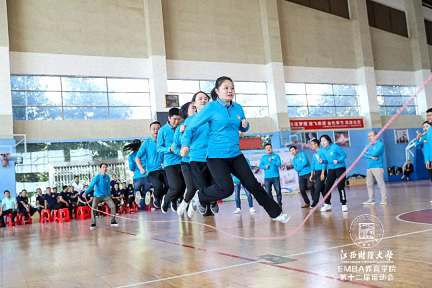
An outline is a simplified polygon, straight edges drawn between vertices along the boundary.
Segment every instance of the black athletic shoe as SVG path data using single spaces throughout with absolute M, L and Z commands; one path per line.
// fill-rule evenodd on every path
M 208 210 L 208 205 L 204 205 L 200 202 L 198 202 L 198 210 L 201 215 L 206 215 L 204 214 L 208 213 L 209 209 Z
M 114 218 L 111 222 L 111 227 L 117 227 L 118 225 L 118 224 Z
M 178 200 L 174 201 L 171 201 L 171 205 L 170 206 L 172 211 L 176 213 L 177 211 L 178 204 L 177 203 Z
M 91 224 L 90 229 L 91 230 L 95 230 L 96 228 L 96 224 Z
M 214 202 L 210 204 L 210 209 L 213 214 L 217 214 L 219 211 L 219 207 L 217 203 L 218 202 Z
M 161 207 L 161 211 L 164 215 L 165 214 L 169 211 L 168 210 L 169 203 L 166 203 L 165 201 L 165 197 L 166 199 L 165 194 L 162 199 L 160 207 Z

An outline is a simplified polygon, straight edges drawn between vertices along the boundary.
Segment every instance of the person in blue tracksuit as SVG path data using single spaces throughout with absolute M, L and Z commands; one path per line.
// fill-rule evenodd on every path
M 367 180 L 368 200 L 362 204 L 371 205 L 375 204 L 374 179 L 377 183 L 381 193 L 381 205 L 387 205 L 387 192 L 384 180 L 384 144 L 381 139 L 377 139 L 376 134 L 373 130 L 368 133 L 368 139 L 371 144 L 364 156 L 367 161 Z
M 266 154 L 263 155 L 260 161 L 259 168 L 264 170 L 264 183 L 265 189 L 269 196 L 273 199 L 272 189 L 272 185 L 276 192 L 278 204 L 282 207 L 282 197 L 280 179 L 279 171 L 281 164 L 281 159 L 279 155 L 273 152 L 271 143 L 266 143 L 264 147 Z
M 428 121 L 424 121 L 422 125 L 423 129 L 422 133 L 418 132 L 417 134 L 416 141 L 416 148 L 422 150 L 424 156 L 424 160 L 426 169 L 430 172 L 430 178 L 432 182 L 432 169 L 431 165 L 432 161 L 431 152 L 432 152 L 428 147 L 427 133 L 431 126 Z
M 146 174 L 142 174 L 136 162 L 136 156 L 140 147 L 142 143 L 139 139 L 135 139 L 131 143 L 124 146 L 123 150 L 126 152 L 131 152 L 128 156 L 128 166 L 130 171 L 133 172 L 133 184 L 135 192 L 140 192 L 142 198 L 146 197 L 144 194 L 149 192 L 151 185 L 148 180 Z
M 428 169 L 432 182 L 432 129 L 427 129 L 426 135 L 425 139 L 426 141 L 424 149 L 425 153 L 425 158 L 427 157 L 426 161 L 425 159 L 426 165 L 426 169 Z M 429 108 L 426 112 L 427 120 L 430 126 L 432 126 L 432 108 Z
M 346 163 L 345 165 L 346 153 L 342 148 L 336 144 L 332 143 L 331 138 L 327 135 L 322 135 L 320 138 L 321 147 L 324 157 L 323 161 L 327 166 L 327 176 L 325 186 L 325 198 L 329 192 L 331 188 L 338 178 L 344 174 L 346 170 Z M 346 195 L 345 190 L 345 184 L 346 179 L 345 175 L 337 185 L 343 212 L 347 212 L 348 210 Z M 331 211 L 331 195 L 329 195 L 325 202 L 324 206 L 321 208 L 321 212 Z
M 200 208 L 205 206 L 208 203 L 212 203 L 230 196 L 233 192 L 234 186 L 231 174 L 237 177 L 248 191 L 251 192 L 258 202 L 274 220 L 286 223 L 290 219 L 287 215 L 282 213 L 281 207 L 272 199 L 268 195 L 256 179 L 240 149 L 239 132 L 246 132 L 249 128 L 249 124 L 245 117 L 242 106 L 234 102 L 234 82 L 228 77 L 224 76 L 218 78 L 215 82 L 215 86 L 211 94 L 214 100 L 198 113 L 186 128 L 185 133 L 189 134 L 188 130 L 192 131 L 191 136 L 202 125 L 209 124 L 207 158 L 207 164 L 213 179 L 215 183 L 205 189 L 199 191 Z M 182 149 L 182 155 L 188 154 L 190 146 L 187 142 L 191 140 L 186 138 L 186 144 Z
M 298 151 L 297 146 L 290 146 L 289 149 L 290 154 L 294 157 L 292 161 L 293 166 L 294 170 L 298 173 L 299 185 L 301 195 L 305 203 L 301 208 L 310 208 L 310 200 L 306 192 L 309 180 L 311 176 L 311 169 L 309 161 L 306 155 L 303 151 Z M 313 195 L 313 186 L 312 188 L 311 195 Z
M 111 197 L 110 176 L 106 174 L 108 170 L 108 165 L 105 163 L 100 163 L 100 170 L 99 174 L 95 175 L 92 180 L 89 186 L 85 192 L 87 197 L 93 190 L 93 198 L 91 214 L 91 224 L 90 229 L 92 230 L 96 228 L 96 220 L 94 212 L 98 209 L 98 203 L 104 202 L 108 205 L 110 209 L 111 219 L 111 226 L 118 226 L 115 218 L 116 210 L 115 205 Z
M 159 210 L 163 196 L 168 192 L 168 186 L 165 172 L 162 167 L 163 158 L 163 154 L 157 151 L 157 142 L 156 142 L 159 130 L 161 126 L 160 122 L 154 120 L 150 125 L 150 137 L 146 138 L 142 143 L 136 155 L 135 161 L 139 170 L 142 175 L 147 175 L 149 181 L 153 187 L 153 206 Z
M 236 207 L 235 211 L 232 213 L 236 214 L 240 214 L 241 212 L 241 202 L 240 195 L 242 187 L 241 183 L 239 179 L 233 175 L 232 176 L 232 177 L 234 185 L 235 203 Z M 251 194 L 245 189 L 243 189 L 247 198 L 250 214 L 253 215 L 257 212 L 256 211 L 253 206 L 253 199 Z
M 174 138 L 175 130 L 182 120 L 181 114 L 179 108 L 171 108 L 168 113 L 168 122 L 159 130 L 157 138 L 157 151 L 163 154 L 163 164 L 168 183 L 168 193 L 162 198 L 161 209 L 162 213 L 167 213 L 170 205 L 173 212 L 177 212 L 177 204 L 178 200 L 183 198 L 183 194 L 186 187 L 181 168 L 181 163 L 182 157 L 175 153 L 173 144 Z
M 181 169 L 186 186 L 186 191 L 184 195 L 183 200 L 177 209 L 177 214 L 180 216 L 184 215 L 188 206 L 188 204 L 195 194 L 197 187 L 193 179 L 192 172 L 189 155 L 184 155 L 181 160 Z M 181 114 L 184 120 L 181 124 L 177 126 L 174 136 L 173 147 L 176 154 L 180 155 L 181 145 L 181 138 L 184 132 L 185 127 L 190 121 L 190 117 L 196 113 L 196 109 L 193 102 L 188 102 L 181 106 Z
M 209 129 L 208 124 L 204 124 L 194 131 L 193 135 L 190 134 L 191 130 L 185 131 L 182 135 L 181 142 L 181 146 L 186 145 L 190 147 L 187 155 L 189 158 L 193 181 L 198 188 L 202 190 L 209 186 L 213 183 L 211 176 L 207 166 L 207 158 L 208 131 Z M 187 207 L 187 215 L 190 219 L 195 212 L 197 207 L 192 201 L 192 200 L 196 193 L 196 190 L 189 192 L 188 190 L 183 201 L 179 208 L 179 213 L 184 213 Z M 209 103 L 210 97 L 205 92 L 199 91 L 193 95 L 192 100 L 198 113 Z M 216 201 L 211 205 L 209 204 L 199 211 L 204 216 L 211 216 L 215 214 L 212 211 L 218 212 L 218 207 Z M 196 113 L 185 120 L 184 127 L 186 128 L 196 115 Z
M 323 161 L 324 157 L 323 153 L 320 148 L 320 143 L 318 139 L 313 139 L 309 142 L 311 143 L 311 148 L 314 152 L 311 163 L 311 168 L 312 172 L 310 177 L 310 181 L 311 181 L 314 187 L 312 197 L 312 203 L 311 208 L 315 207 L 319 201 L 320 194 L 324 196 L 325 192 L 324 187 L 325 189 L 326 169 L 326 165 Z

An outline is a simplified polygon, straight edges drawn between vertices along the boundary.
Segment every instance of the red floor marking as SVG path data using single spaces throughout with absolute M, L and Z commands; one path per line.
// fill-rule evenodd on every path
M 233 258 L 252 262 L 256 262 L 260 264 L 291 271 L 307 274 L 338 281 L 340 282 L 353 284 L 359 286 L 371 288 L 380 288 L 380 286 L 365 283 L 356 281 L 345 281 L 331 276 L 325 275 L 310 271 L 298 268 L 294 268 L 272 263 L 264 262 L 257 262 L 261 259 L 255 259 L 233 254 L 224 252 L 209 250 L 204 248 L 196 247 L 192 245 L 188 244 L 174 242 L 155 238 L 151 238 L 152 240 L 172 245 L 183 247 L 200 251 L 205 252 L 212 252 L 216 254 Z
M 398 216 L 399 219 L 401 220 L 418 223 L 428 224 L 432 224 L 432 209 L 423 209 L 425 210 L 414 211 L 405 213 Z

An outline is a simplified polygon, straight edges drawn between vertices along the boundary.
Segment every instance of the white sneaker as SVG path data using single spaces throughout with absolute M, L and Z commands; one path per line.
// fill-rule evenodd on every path
M 187 212 L 187 216 L 188 218 L 192 218 L 195 213 L 197 208 L 196 207 L 196 203 L 192 200 L 188 207 Z
M 285 224 L 286 223 L 290 220 L 290 216 L 289 216 L 286 214 L 281 213 L 278 217 L 274 218 L 272 218 L 273 221 L 277 221 Z
M 249 210 L 251 215 L 257 214 L 256 213 L 256 209 L 255 211 L 254 207 L 251 207 Z
M 348 206 L 346 205 L 342 205 L 342 212 L 348 212 Z
M 240 208 L 236 208 L 234 212 L 232 213 L 235 214 L 240 214 L 241 213 L 241 209 Z
M 331 204 L 325 204 L 321 207 L 320 211 L 323 212 L 327 212 L 332 210 Z
M 183 216 L 187 210 L 188 206 L 188 203 L 183 200 L 180 204 L 177 209 L 177 213 L 179 217 Z
M 373 200 L 369 200 L 364 202 L 363 201 L 363 205 L 374 205 L 375 203 L 375 201 Z
M 381 205 L 387 205 L 387 203 L 388 202 L 384 201 L 379 204 Z

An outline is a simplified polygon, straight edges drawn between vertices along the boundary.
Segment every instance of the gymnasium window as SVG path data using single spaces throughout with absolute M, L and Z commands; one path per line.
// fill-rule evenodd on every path
M 14 120 L 73 120 L 128 119 L 151 119 L 151 112 L 148 79 L 135 79 L 100 77 L 51 76 L 19 75 L 11 75 L 11 88 Z
M 369 24 L 370 26 L 392 33 L 397 34 L 401 36 L 408 37 L 408 33 L 406 17 L 405 12 L 384 5 L 373 1 L 367 0 L 367 9 Z
M 384 116 L 391 116 L 395 114 L 398 110 L 411 96 L 415 94 L 416 88 L 415 86 L 408 86 L 386 85 L 378 85 L 377 88 L 377 93 L 378 101 L 380 108 L 380 114 Z M 416 115 L 417 111 L 416 100 L 415 100 L 408 106 L 406 110 L 401 113 L 404 115 Z
M 348 19 L 349 19 L 349 12 L 348 1 L 346 0 L 288 0 L 289 2 L 293 2 L 304 6 L 322 11 L 328 13 Z
M 243 106 L 247 118 L 254 118 L 269 117 L 267 87 L 265 82 L 251 82 L 235 81 L 235 101 Z M 168 94 L 174 94 L 179 95 L 180 106 L 187 102 L 191 101 L 193 94 L 200 90 L 209 94 L 214 86 L 214 81 L 200 80 L 168 80 Z
M 358 97 L 358 90 L 356 85 L 317 84 L 295 83 L 285 83 L 286 98 L 288 106 L 288 115 L 291 117 L 335 117 L 358 116 L 360 112 Z

